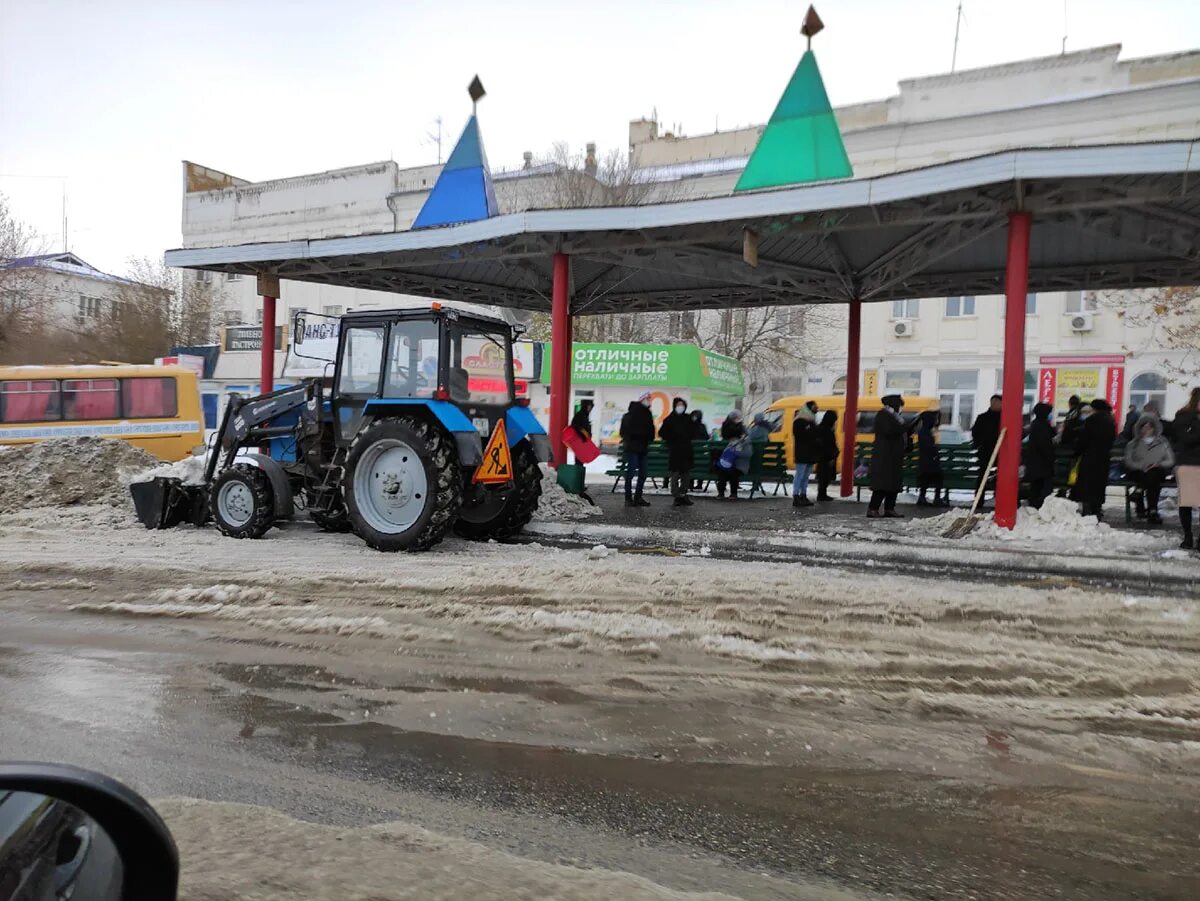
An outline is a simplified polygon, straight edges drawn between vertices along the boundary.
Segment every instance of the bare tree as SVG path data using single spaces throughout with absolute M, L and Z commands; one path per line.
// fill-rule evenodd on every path
M 1125 346 L 1125 353 L 1151 357 L 1155 352 L 1173 351 L 1180 353 L 1177 359 L 1162 358 L 1158 361 L 1164 373 L 1177 382 L 1189 382 L 1200 375 L 1200 286 L 1179 286 L 1140 291 L 1102 292 L 1096 296 L 1100 305 L 1113 310 L 1130 327 L 1141 332 L 1140 346 Z
M 52 341 L 48 298 L 44 297 L 33 269 L 24 267 L 8 267 L 15 260 L 46 252 L 46 245 L 32 227 L 14 218 L 4 195 L 0 194 L 0 364 L 22 364 L 39 361 Z

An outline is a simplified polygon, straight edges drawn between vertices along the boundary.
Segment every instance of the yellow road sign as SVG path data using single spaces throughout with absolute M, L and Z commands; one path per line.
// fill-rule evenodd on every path
M 509 482 L 513 479 L 511 454 L 507 439 L 504 419 L 500 418 L 497 423 L 483 455 L 483 461 L 477 468 L 473 478 L 475 483 L 493 484 Z

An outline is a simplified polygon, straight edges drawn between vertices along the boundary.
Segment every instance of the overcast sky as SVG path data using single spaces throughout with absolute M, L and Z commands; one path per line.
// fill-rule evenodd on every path
M 558 140 L 578 149 L 592 139 L 603 149 L 626 147 L 628 120 L 657 111 L 663 124 L 693 134 L 766 121 L 804 47 L 798 31 L 806 3 L 769 0 L 559 0 L 355 0 L 0 0 L 0 185 L 17 215 L 44 233 L 54 249 L 61 247 L 61 179 L 11 176 L 66 176 L 71 249 L 93 264 L 119 273 L 131 255 L 157 256 L 180 243 L 181 159 L 188 159 L 255 181 L 392 158 L 404 166 L 436 162 L 436 149 L 426 136 L 441 115 L 447 154 L 470 112 L 465 86 L 478 71 L 489 93 L 479 107 L 482 132 L 492 169 L 516 167 L 524 150 L 542 153 Z M 958 0 L 824 0 L 816 5 L 828 27 L 813 43 L 834 105 L 894 95 L 899 79 L 949 71 Z M 1200 48 L 1199 0 L 1066 0 L 1068 50 L 1120 42 L 1127 58 Z M 965 0 L 957 67 L 967 68 L 1059 52 L 1064 31 L 1063 0 Z

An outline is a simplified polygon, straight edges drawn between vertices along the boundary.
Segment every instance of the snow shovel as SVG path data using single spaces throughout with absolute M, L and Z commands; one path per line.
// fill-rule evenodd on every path
M 1006 428 L 1001 430 L 976 493 L 970 512 L 967 516 L 957 518 L 943 534 L 943 537 L 954 539 L 963 538 L 973 530 L 980 520 L 976 512 L 980 504 L 982 497 L 992 473 L 998 453 L 1006 434 Z

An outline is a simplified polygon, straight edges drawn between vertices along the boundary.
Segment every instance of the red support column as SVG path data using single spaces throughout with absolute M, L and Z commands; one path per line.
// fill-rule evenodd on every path
M 840 492 L 842 497 L 849 497 L 853 491 L 854 474 L 856 463 L 856 451 L 861 341 L 861 327 L 862 301 L 856 298 L 850 301 L 847 355 L 847 367 L 845 405 L 843 420 L 843 438 Z
M 1019 492 L 1019 469 L 1023 431 L 1026 302 L 1028 279 L 1031 214 L 1027 212 L 1016 212 L 1009 215 L 1006 277 L 1005 281 L 1006 311 L 1001 422 L 1005 437 L 998 454 L 995 513 L 994 520 L 998 526 L 1011 529 L 1016 523 Z
M 275 329 L 276 297 L 265 295 L 262 297 L 263 309 L 261 356 L 260 385 L 260 393 L 270 393 L 273 389 L 273 377 L 275 358 Z
M 551 376 L 550 415 L 549 439 L 552 451 L 552 464 L 557 467 L 566 461 L 566 449 L 561 436 L 569 421 L 569 404 L 571 395 L 572 327 L 568 290 L 570 269 L 568 255 L 560 252 L 553 256 Z

